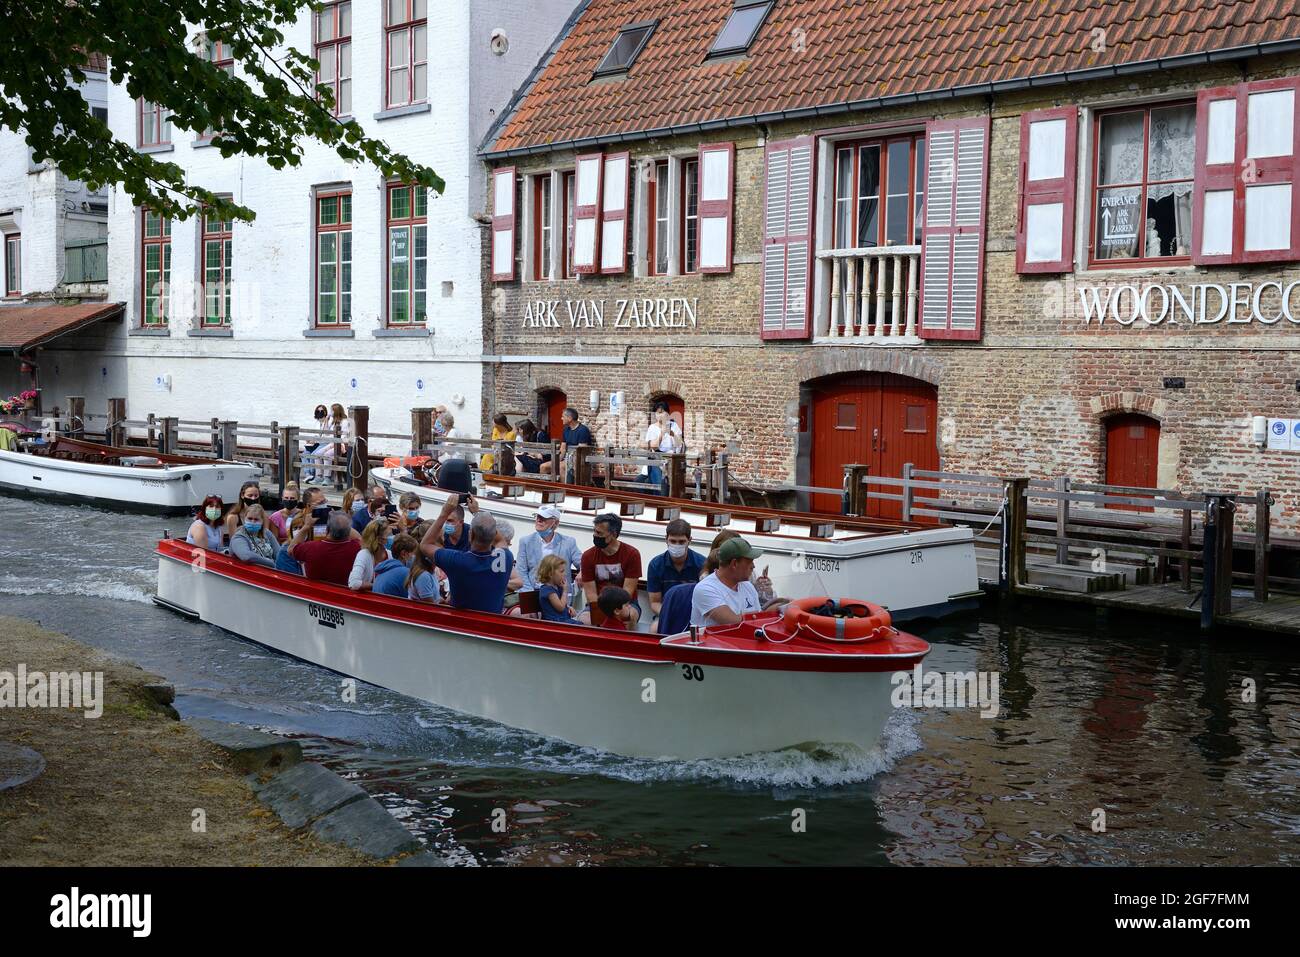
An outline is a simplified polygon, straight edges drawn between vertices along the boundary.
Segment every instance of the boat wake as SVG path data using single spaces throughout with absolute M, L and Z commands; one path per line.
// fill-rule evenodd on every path
M 42 595 L 76 595 L 88 597 L 150 604 L 152 600 L 151 594 L 143 588 L 120 580 L 89 575 L 71 581 L 53 580 L 36 580 L 4 573 L 0 578 L 0 594 L 23 596 Z
M 660 761 L 628 758 L 592 749 L 582 748 L 478 719 L 471 719 L 436 709 L 429 716 L 413 715 L 417 726 L 440 740 L 431 753 L 451 764 L 467 763 L 481 767 L 486 761 L 538 771 L 571 774 L 592 774 L 635 783 L 710 782 L 745 788 L 830 788 L 864 783 L 893 769 L 900 760 L 922 749 L 917 714 L 902 709 L 890 717 L 875 748 L 867 750 L 844 744 L 814 744 L 734 757 L 683 761 Z M 462 749 L 473 754 L 458 754 Z

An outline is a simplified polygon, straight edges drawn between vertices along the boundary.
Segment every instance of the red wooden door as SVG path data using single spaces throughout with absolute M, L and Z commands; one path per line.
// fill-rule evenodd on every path
M 1121 414 L 1106 419 L 1106 484 L 1150 488 L 1157 488 L 1158 456 L 1160 427 L 1157 421 L 1141 414 Z M 1129 505 L 1111 505 L 1118 510 L 1150 511 L 1153 509 Z
M 811 472 L 814 486 L 843 487 L 843 466 L 850 464 L 868 465 L 871 475 L 901 478 L 904 463 L 910 462 L 918 469 L 937 469 L 939 464 L 936 438 L 937 392 L 932 385 L 880 372 L 842 377 L 814 389 L 812 399 L 813 433 Z M 901 503 L 873 496 L 868 499 L 867 515 L 887 519 L 901 517 Z M 811 503 L 812 510 L 839 513 L 842 507 L 840 495 L 814 494 Z M 898 494 L 896 489 L 873 485 L 870 490 Z
M 567 405 L 567 397 L 564 392 L 557 390 L 550 390 L 542 394 L 541 398 L 546 410 L 546 426 L 552 441 L 561 441 L 563 429 L 562 415 Z

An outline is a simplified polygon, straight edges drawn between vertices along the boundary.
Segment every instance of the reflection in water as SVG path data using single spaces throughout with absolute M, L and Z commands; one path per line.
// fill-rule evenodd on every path
M 342 702 L 339 676 L 163 611 L 147 602 L 157 570 L 151 551 L 164 520 L 0 498 L 0 613 L 27 617 L 134 660 L 177 684 L 180 712 L 263 727 L 301 739 L 309 755 L 359 782 L 434 850 L 462 864 L 700 864 L 1294 863 L 1300 829 L 1300 687 L 1295 650 L 1258 638 L 1209 641 L 1163 622 L 1107 617 L 1091 610 L 1020 604 L 922 630 L 935 647 L 925 670 L 1000 672 L 1001 714 L 984 720 L 976 709 L 901 711 L 889 722 L 880 748 L 870 753 L 832 746 L 717 761 L 666 763 L 630 760 L 576 748 L 363 685 L 355 703 Z M 1258 689 L 1258 701 L 1242 701 L 1242 682 L 1249 677 Z M 1106 831 L 1093 832 L 1096 809 L 1105 810 Z M 791 829 L 797 809 L 807 817 L 804 833 Z

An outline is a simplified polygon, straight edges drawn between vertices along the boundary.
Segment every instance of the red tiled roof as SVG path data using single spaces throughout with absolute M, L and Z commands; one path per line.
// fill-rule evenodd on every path
M 39 305 L 0 305 L 0 352 L 23 352 L 95 322 L 119 316 L 125 307 L 122 303 L 85 303 L 73 305 L 43 304 Z
M 732 120 L 781 111 L 910 96 L 1300 39 L 1300 4 L 1293 0 L 778 0 L 744 59 L 705 61 L 706 54 L 733 7 L 733 0 L 591 0 L 487 150 L 493 153 L 554 145 L 704 122 Z M 593 72 L 624 24 L 658 19 L 658 26 L 625 78 L 592 82 Z

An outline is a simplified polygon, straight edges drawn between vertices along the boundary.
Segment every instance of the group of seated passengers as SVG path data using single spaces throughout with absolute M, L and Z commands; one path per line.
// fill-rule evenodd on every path
M 613 513 L 595 516 L 592 546 L 580 553 L 573 538 L 558 531 L 560 512 L 554 505 L 540 506 L 535 516 L 535 531 L 521 540 L 518 566 L 512 551 L 513 527 L 480 510 L 472 495 L 464 506 L 450 496 L 434 522 L 419 522 L 419 496 L 405 492 L 394 509 L 382 485 L 371 488 L 366 499 L 349 510 L 333 510 L 319 487 L 286 485 L 278 510 L 268 516 L 260 502 L 261 488 L 253 481 L 242 486 L 239 503 L 227 511 L 218 496 L 208 496 L 190 528 L 185 542 L 202 549 L 227 550 L 238 560 L 361 591 L 495 613 L 518 612 L 518 592 L 536 590 L 541 619 L 635 631 L 640 615 L 636 599 L 641 570 L 640 551 L 620 539 L 622 519 Z M 714 538 L 707 558 L 690 549 L 691 526 L 678 518 L 666 525 L 666 551 L 651 560 L 647 576 L 649 605 L 659 634 L 677 634 L 689 627 L 735 623 L 745 614 L 776 604 L 767 575 L 756 576 L 754 560 L 762 554 L 732 530 L 721 532 Z M 570 601 L 576 567 L 587 607 L 576 615 Z M 465 522 L 466 506 L 473 520 Z

